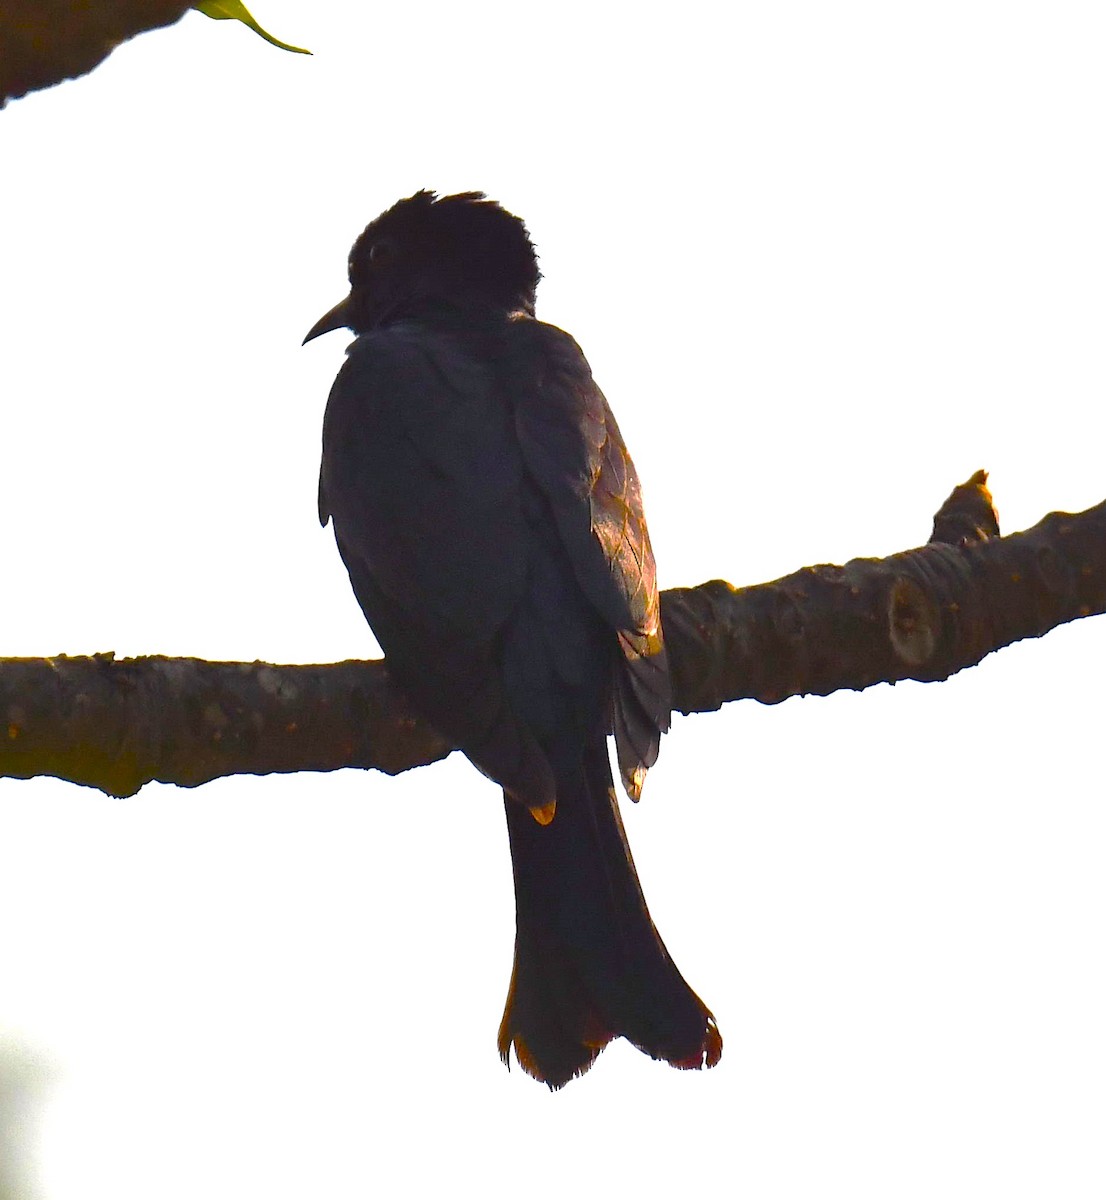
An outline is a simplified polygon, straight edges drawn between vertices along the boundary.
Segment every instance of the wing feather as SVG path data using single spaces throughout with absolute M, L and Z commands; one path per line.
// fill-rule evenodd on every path
M 670 727 L 671 696 L 661 625 L 655 565 L 645 521 L 639 481 L 611 409 L 593 378 L 585 357 L 573 339 L 555 327 L 527 320 L 519 332 L 536 343 L 521 359 L 539 367 L 527 386 L 515 386 L 515 422 L 525 470 L 536 481 L 551 509 L 563 547 L 571 559 L 575 576 L 587 599 L 617 637 L 621 653 L 612 700 L 612 721 L 621 773 L 629 795 L 637 800 L 645 770 L 656 761 L 661 733 Z

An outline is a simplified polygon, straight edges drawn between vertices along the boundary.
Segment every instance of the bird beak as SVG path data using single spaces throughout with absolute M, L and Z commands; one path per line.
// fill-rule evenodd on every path
M 351 296 L 347 296 L 318 320 L 305 337 L 302 345 L 323 334 L 341 328 L 348 327 Z

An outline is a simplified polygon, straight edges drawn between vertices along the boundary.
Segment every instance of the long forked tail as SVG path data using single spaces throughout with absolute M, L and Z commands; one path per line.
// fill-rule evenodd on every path
M 723 1044 L 712 1014 L 679 974 L 649 916 L 619 814 L 604 739 L 598 738 L 585 751 L 583 763 L 566 779 L 559 773 L 556 815 L 551 824 L 540 826 L 518 802 L 506 800 L 516 896 L 516 939 L 514 969 L 498 1039 L 500 1055 L 507 1063 L 512 1043 L 523 1069 L 555 1090 L 586 1071 L 607 1043 L 620 1035 L 652 1057 L 684 1070 L 717 1064 Z

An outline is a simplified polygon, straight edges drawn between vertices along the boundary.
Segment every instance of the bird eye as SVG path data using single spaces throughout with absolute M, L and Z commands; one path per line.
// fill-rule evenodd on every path
M 388 240 L 382 240 L 375 243 L 370 247 L 369 254 L 369 261 L 378 264 L 388 259 L 394 255 L 395 251 L 394 243 Z

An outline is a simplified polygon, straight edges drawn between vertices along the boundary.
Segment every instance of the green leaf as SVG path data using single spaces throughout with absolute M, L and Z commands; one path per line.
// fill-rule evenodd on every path
M 193 6 L 196 10 L 213 19 L 220 20 L 232 19 L 237 20 L 246 25 L 268 42 L 277 47 L 287 51 L 303 54 L 311 54 L 311 51 L 284 43 L 271 35 L 258 24 L 241 0 L 202 0 Z

